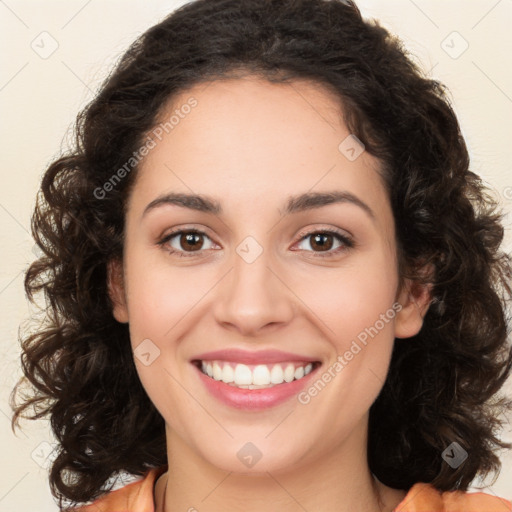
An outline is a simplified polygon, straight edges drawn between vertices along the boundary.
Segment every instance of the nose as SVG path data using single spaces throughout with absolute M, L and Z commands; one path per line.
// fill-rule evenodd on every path
M 237 331 L 240 335 L 252 337 L 283 326 L 290 322 L 294 313 L 294 294 L 286 285 L 286 280 L 280 267 L 272 264 L 265 251 L 250 264 L 237 254 L 234 255 L 234 264 L 232 269 L 219 285 L 213 313 L 218 323 L 229 329 Z

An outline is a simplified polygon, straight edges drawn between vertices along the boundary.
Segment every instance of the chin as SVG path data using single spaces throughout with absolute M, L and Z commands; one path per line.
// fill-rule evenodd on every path
M 267 475 L 268 472 L 274 473 L 281 472 L 300 465 L 300 461 L 305 457 L 304 448 L 303 444 L 301 450 L 297 447 L 290 445 L 285 447 L 281 444 L 278 448 L 266 439 L 261 442 L 255 441 L 249 441 L 241 442 L 231 440 L 230 444 L 222 446 L 219 443 L 213 451 L 211 445 L 206 451 L 202 451 L 202 456 L 207 462 L 221 470 L 246 475 Z

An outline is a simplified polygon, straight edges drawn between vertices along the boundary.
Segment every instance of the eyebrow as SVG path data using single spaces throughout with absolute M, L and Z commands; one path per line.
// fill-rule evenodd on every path
M 290 196 L 287 201 L 284 210 L 279 210 L 282 215 L 292 214 L 337 203 L 350 203 L 356 205 L 366 212 L 371 219 L 375 222 L 376 216 L 372 209 L 363 201 L 353 194 L 347 191 L 333 191 L 329 192 L 309 192 L 294 196 Z M 221 204 L 217 201 L 204 195 L 195 194 L 173 193 L 169 193 L 160 196 L 149 203 L 144 210 L 143 217 L 150 211 L 164 205 L 176 205 L 193 210 L 207 213 L 219 216 L 223 212 Z

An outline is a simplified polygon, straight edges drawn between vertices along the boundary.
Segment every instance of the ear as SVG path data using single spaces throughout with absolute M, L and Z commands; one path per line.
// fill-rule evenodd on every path
M 121 323 L 128 323 L 128 311 L 126 301 L 126 296 L 124 282 L 122 260 L 114 259 L 109 261 L 107 267 L 107 281 L 108 291 L 113 307 L 113 315 L 116 320 Z
M 405 279 L 401 290 L 398 295 L 397 300 L 402 307 L 395 317 L 395 338 L 408 338 L 418 334 L 423 324 L 423 319 L 426 314 L 432 299 L 431 291 L 433 286 L 430 281 L 424 284 L 417 281 L 413 281 L 409 279 Z M 430 264 L 422 269 L 422 274 L 432 276 L 434 267 Z

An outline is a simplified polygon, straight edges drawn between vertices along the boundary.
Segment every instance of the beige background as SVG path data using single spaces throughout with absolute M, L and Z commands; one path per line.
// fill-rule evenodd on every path
M 0 512 L 17 510 L 47 512 L 57 510 L 49 491 L 44 463 L 53 442 L 47 422 L 26 422 L 24 431 L 14 436 L 10 428 L 10 410 L 7 404 L 8 394 L 20 374 L 17 334 L 21 322 L 27 319 L 29 308 L 22 289 L 23 273 L 34 256 L 29 230 L 30 218 L 40 177 L 46 167 L 66 145 L 66 135 L 79 109 L 92 98 L 99 84 L 113 64 L 134 38 L 184 1 L 106 0 L 38 1 L 0 0 L 1 65 L 0 70 L 1 143 L 0 230 L 1 265 L 0 270 L 0 353 L 2 364 L 0 375 L 0 442 L 2 457 L 0 469 Z M 511 139 L 512 111 L 511 34 L 512 0 L 360 0 L 359 5 L 365 17 L 376 17 L 402 38 L 407 47 L 430 74 L 448 85 L 471 153 L 472 166 L 497 193 L 506 212 L 512 210 L 512 143 Z M 498 480 L 485 490 L 512 500 L 512 451 L 502 456 L 504 466 Z M 509 422 L 501 437 L 512 442 L 512 428 Z M 510 220 L 507 216 L 507 248 L 511 247 Z

